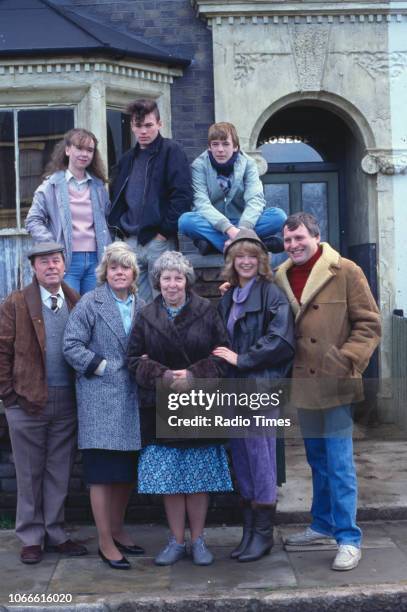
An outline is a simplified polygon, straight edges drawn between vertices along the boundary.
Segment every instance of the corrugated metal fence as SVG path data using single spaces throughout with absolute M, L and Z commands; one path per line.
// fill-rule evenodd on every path
M 0 236 L 0 304 L 14 289 L 19 289 L 31 282 L 32 274 L 30 264 L 26 254 L 31 245 L 31 240 L 29 235 L 18 235 Z
M 394 407 L 395 420 L 398 425 L 407 431 L 407 317 L 392 315 L 392 368 Z

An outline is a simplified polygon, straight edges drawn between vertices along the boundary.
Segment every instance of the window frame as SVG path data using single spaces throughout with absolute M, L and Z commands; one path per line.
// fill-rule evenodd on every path
M 108 108 L 123 111 L 127 104 L 137 98 L 151 98 L 157 101 L 163 121 L 164 126 L 161 131 L 164 136 L 171 137 L 171 86 L 175 78 L 183 76 L 183 68 L 170 67 L 163 63 L 154 63 L 138 58 L 109 58 L 102 56 L 69 55 L 65 56 L 45 57 L 40 55 L 28 57 L 0 58 L 0 110 L 25 110 L 63 108 L 74 108 L 74 127 L 84 127 L 95 133 L 99 141 L 99 150 L 107 168 L 107 137 L 106 114 Z M 15 236 L 28 236 L 21 222 L 21 202 L 19 201 L 18 224 L 16 212 L 15 227 L 0 228 L 0 237 Z
M 75 127 L 77 115 L 77 105 L 66 103 L 68 104 L 62 104 L 48 105 L 44 104 L 38 105 L 8 105 L 6 106 L 0 105 L 0 112 L 11 112 L 13 116 L 14 155 L 15 183 L 15 227 L 0 228 L 0 236 L 15 235 L 24 235 L 28 233 L 22 225 L 21 218 L 21 203 L 20 180 L 20 154 L 19 143 L 18 120 L 18 112 L 23 111 L 48 110 L 73 110 L 73 122 Z

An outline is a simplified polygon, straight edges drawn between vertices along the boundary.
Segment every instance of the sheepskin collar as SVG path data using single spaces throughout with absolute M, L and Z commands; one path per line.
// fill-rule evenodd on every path
M 341 255 L 327 243 L 321 243 L 322 251 L 322 255 L 315 264 L 304 288 L 301 297 L 301 306 L 295 297 L 288 280 L 287 273 L 290 268 L 294 265 L 290 259 L 286 260 L 283 264 L 278 267 L 275 273 L 275 281 L 284 291 L 289 301 L 295 316 L 296 321 L 300 318 L 305 311 L 312 300 L 327 283 L 332 278 L 336 276 L 337 270 L 341 268 Z

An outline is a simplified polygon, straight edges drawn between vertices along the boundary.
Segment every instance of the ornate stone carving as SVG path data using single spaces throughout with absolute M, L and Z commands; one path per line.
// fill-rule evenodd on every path
M 391 119 L 389 110 L 384 108 L 376 111 L 374 117 L 371 121 L 372 127 L 373 125 L 376 132 L 379 130 L 386 131 L 390 130 L 390 123 Z
M 263 64 L 273 58 L 271 53 L 234 53 L 234 80 L 240 82 L 249 78 L 254 72 L 257 66 Z
M 366 173 L 371 175 L 376 174 L 379 172 L 384 175 L 405 174 L 407 173 L 407 151 L 397 153 L 385 152 L 373 153 L 369 153 L 362 159 L 361 164 L 362 170 Z
M 406 70 L 407 64 L 407 52 L 365 52 L 362 54 L 355 54 L 355 62 L 365 70 L 373 79 L 388 74 L 392 78 L 396 78 L 402 74 Z
M 309 24 L 307 25 L 293 25 L 290 30 L 292 45 L 300 87 L 303 90 L 320 90 L 325 60 L 327 54 L 330 26 Z

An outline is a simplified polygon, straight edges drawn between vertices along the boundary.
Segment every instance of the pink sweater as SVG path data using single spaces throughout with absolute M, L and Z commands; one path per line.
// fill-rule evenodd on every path
M 97 250 L 92 205 L 89 186 L 82 191 L 78 191 L 71 186 L 73 185 L 68 185 L 69 197 L 72 222 L 73 237 L 72 242 L 72 252 L 93 252 Z

